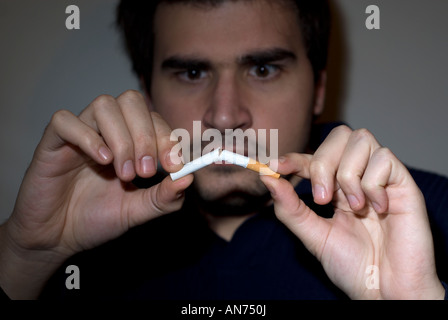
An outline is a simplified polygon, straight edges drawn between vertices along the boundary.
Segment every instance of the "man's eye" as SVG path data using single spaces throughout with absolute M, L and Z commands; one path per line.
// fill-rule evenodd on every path
M 202 79 L 207 75 L 206 71 L 198 69 L 189 69 L 187 70 L 176 73 L 181 80 L 185 81 L 192 82 L 198 81 Z
M 279 71 L 279 67 L 272 65 L 258 65 L 252 67 L 249 72 L 250 75 L 258 78 L 265 79 L 269 79 L 275 76 Z

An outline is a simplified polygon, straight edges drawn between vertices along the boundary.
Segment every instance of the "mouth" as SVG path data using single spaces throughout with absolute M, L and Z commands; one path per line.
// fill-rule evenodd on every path
M 231 163 L 227 163 L 224 161 L 220 161 L 209 166 L 210 170 L 216 172 L 229 174 L 234 173 L 246 171 L 242 167 Z
M 204 169 L 209 170 L 206 174 L 215 174 L 229 176 L 235 174 L 241 173 L 245 171 L 242 167 L 232 164 L 220 163 L 216 163 Z

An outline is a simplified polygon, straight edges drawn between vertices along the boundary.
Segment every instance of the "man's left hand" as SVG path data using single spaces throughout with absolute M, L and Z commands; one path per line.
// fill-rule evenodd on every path
M 315 203 L 323 205 L 333 202 L 334 216 L 330 219 L 321 218 L 300 200 L 290 182 L 284 179 L 275 179 L 268 177 L 261 178 L 272 194 L 276 215 L 294 234 L 298 236 L 311 253 L 317 257 L 330 279 L 352 299 L 444 299 L 445 291 L 436 273 L 433 242 L 428 220 L 424 197 L 406 168 L 389 149 L 382 147 L 370 132 L 364 129 L 353 131 L 344 125 L 333 130 L 314 155 L 302 154 L 289 154 L 279 160 L 278 171 L 284 175 L 292 175 L 311 180 Z M 378 271 L 378 286 L 372 288 L 367 282 L 372 270 Z

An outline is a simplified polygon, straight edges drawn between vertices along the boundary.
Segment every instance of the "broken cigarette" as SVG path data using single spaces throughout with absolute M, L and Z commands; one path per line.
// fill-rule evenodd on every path
M 222 161 L 232 164 L 236 165 L 258 172 L 262 175 L 266 175 L 271 176 L 278 179 L 280 175 L 269 168 L 268 166 L 248 157 L 247 157 L 225 150 L 218 149 L 214 151 L 203 156 L 188 163 L 179 171 L 175 173 L 170 174 L 173 181 L 175 181 L 187 175 L 203 168 L 215 162 Z
M 216 150 L 203 156 L 192 161 L 184 165 L 184 167 L 179 171 L 175 173 L 171 173 L 170 175 L 172 180 L 175 181 L 183 177 L 215 162 L 220 160 L 221 154 L 221 149 L 216 149 Z

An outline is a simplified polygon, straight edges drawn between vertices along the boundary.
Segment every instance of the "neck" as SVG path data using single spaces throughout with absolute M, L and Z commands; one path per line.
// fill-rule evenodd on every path
M 246 220 L 255 215 L 255 213 L 245 215 L 241 216 L 214 216 L 210 214 L 205 213 L 204 215 L 206 219 L 211 230 L 215 232 L 218 236 L 225 240 L 229 242 L 231 241 L 236 231 Z
M 257 208 L 252 208 L 252 210 L 248 210 L 247 213 L 241 212 L 237 215 L 217 214 L 212 214 L 213 209 L 202 206 L 198 203 L 199 205 L 199 209 L 201 213 L 205 218 L 209 225 L 210 229 L 223 239 L 229 242 L 231 241 L 237 229 L 248 219 L 254 216 L 258 212 Z M 294 188 L 302 179 L 296 176 L 292 176 L 288 178 Z M 272 205 L 272 199 L 260 199 L 259 203 L 264 203 L 266 204 L 262 207 Z M 262 209 L 259 206 L 258 209 Z M 227 211 L 231 213 L 231 210 Z

